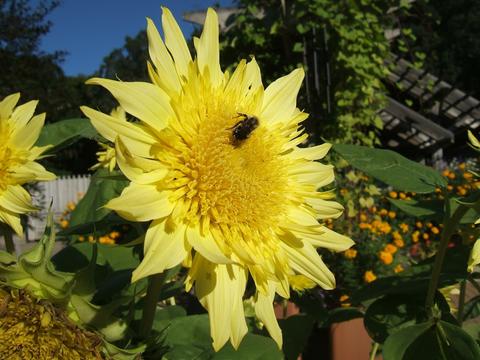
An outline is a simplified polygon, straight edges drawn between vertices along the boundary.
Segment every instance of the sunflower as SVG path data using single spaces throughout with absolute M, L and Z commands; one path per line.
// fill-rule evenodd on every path
M 6 223 L 20 236 L 23 231 L 20 221 L 20 215 L 37 209 L 32 204 L 30 194 L 21 186 L 28 182 L 54 179 L 55 175 L 45 170 L 45 168 L 35 161 L 48 147 L 39 147 L 33 146 L 37 140 L 44 123 L 45 113 L 33 116 L 38 101 L 31 101 L 16 107 L 21 94 L 17 93 L 4 98 L 0 103 L 0 222 Z
M 114 170 L 116 166 L 116 162 L 115 149 L 110 143 L 104 143 L 98 142 L 99 146 L 104 150 L 99 151 L 96 153 L 97 157 L 97 163 L 90 167 L 90 170 L 95 170 L 101 168 L 106 168 L 110 173 Z M 111 116 L 117 118 L 121 120 L 126 120 L 126 114 L 122 107 L 115 107 L 110 113 Z M 107 140 L 112 143 L 116 140 L 113 138 L 108 138 Z
M 309 116 L 296 108 L 296 97 L 304 76 L 303 69 L 297 69 L 277 80 L 264 89 L 256 60 L 241 61 L 232 74 L 222 72 L 219 61 L 218 20 L 215 11 L 209 8 L 201 38 L 194 38 L 196 58 L 192 58 L 179 27 L 169 10 L 163 7 L 162 21 L 165 40 L 161 38 L 153 22 L 147 18 L 147 32 L 151 62 L 148 67 L 152 83 L 115 81 L 93 77 L 88 83 L 104 86 L 117 99 L 123 109 L 139 120 L 135 122 L 123 121 L 86 107 L 81 108 L 99 132 L 107 138 L 115 138 L 116 154 L 119 167 L 131 182 L 118 198 L 113 199 L 105 205 L 127 219 L 135 221 L 152 221 L 146 233 L 143 260 L 133 274 L 132 282 L 181 264 L 189 268 L 186 284 L 187 292 L 193 287 L 200 302 L 208 310 L 214 350 L 219 350 L 229 339 L 236 349 L 247 331 L 242 300 L 249 275 L 256 285 L 255 312 L 280 348 L 282 344 L 282 335 L 273 311 L 274 293 L 289 299 L 289 279 L 293 275 L 303 275 L 325 289 L 333 289 L 336 280 L 315 249 L 319 247 L 342 252 L 353 244 L 352 240 L 323 226 L 323 220 L 340 216 L 343 209 L 339 203 L 331 201 L 333 193 L 316 191 L 334 180 L 333 166 L 315 161 L 326 155 L 332 145 L 328 144 L 305 148 L 298 147 L 308 138 L 299 125 Z

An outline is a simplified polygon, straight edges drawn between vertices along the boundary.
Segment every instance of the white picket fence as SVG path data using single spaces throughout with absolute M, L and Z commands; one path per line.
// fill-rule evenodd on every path
M 29 223 L 28 230 L 26 229 L 26 236 L 27 240 L 36 240 L 42 235 L 45 225 L 45 220 L 50 204 L 56 220 L 58 220 L 66 209 L 68 204 L 71 202 L 77 203 L 83 194 L 85 194 L 90 183 L 90 175 L 79 175 L 73 176 L 60 177 L 53 181 L 39 182 L 37 191 L 32 194 L 33 203 L 42 209 L 29 218 Z

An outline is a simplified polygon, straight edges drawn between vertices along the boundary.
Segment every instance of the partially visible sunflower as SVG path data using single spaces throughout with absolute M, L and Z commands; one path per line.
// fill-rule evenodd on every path
M 109 143 L 105 144 L 100 142 L 98 144 L 104 149 L 96 153 L 98 162 L 89 169 L 91 170 L 95 170 L 99 168 L 105 168 L 111 172 L 116 168 L 116 163 L 115 148 Z M 111 116 L 123 121 L 126 121 L 126 114 L 122 107 L 115 107 L 110 113 Z M 113 144 L 116 138 L 110 137 L 106 139 Z
M 17 234 L 21 235 L 23 231 L 20 221 L 20 215 L 37 209 L 32 204 L 31 197 L 22 185 L 28 182 L 44 180 L 51 180 L 55 178 L 54 174 L 45 170 L 43 166 L 35 162 L 48 147 L 38 147 L 34 145 L 44 124 L 45 113 L 33 116 L 38 101 L 31 101 L 16 107 L 21 94 L 17 93 L 4 98 L 0 103 L 0 221 L 9 225 Z
M 165 42 L 149 18 L 147 30 L 151 62 L 148 67 L 152 83 L 117 81 L 95 78 L 87 82 L 103 86 L 113 94 L 126 112 L 137 118 L 140 122 L 127 122 L 86 107 L 81 108 L 104 137 L 115 139 L 117 161 L 120 168 L 131 182 L 118 198 L 111 200 L 106 206 L 128 219 L 136 221 L 152 221 L 146 233 L 143 260 L 133 274 L 133 282 L 180 264 L 190 268 L 186 282 L 187 292 L 194 285 L 196 295 L 209 314 L 214 349 L 219 350 L 229 339 L 236 349 L 247 331 L 242 300 L 249 274 L 256 285 L 255 312 L 278 345 L 282 347 L 282 335 L 274 314 L 272 301 L 276 293 L 289 299 L 291 275 L 302 275 L 325 289 L 333 289 L 336 280 L 315 249 L 319 247 L 342 252 L 353 244 L 352 240 L 334 232 L 318 222 L 340 216 L 343 209 L 339 203 L 332 201 L 332 192 L 316 192 L 334 180 L 333 166 L 314 161 L 324 157 L 330 148 L 329 144 L 306 148 L 297 147 L 308 139 L 299 124 L 309 116 L 296 108 L 296 98 L 304 76 L 303 69 L 297 69 L 274 82 L 264 90 L 258 65 L 253 58 L 249 63 L 242 59 L 233 74 L 222 72 L 219 61 L 218 22 L 216 12 L 209 8 L 202 36 L 193 40 L 197 56 L 193 60 L 179 27 L 169 10 L 164 8 L 162 17 Z

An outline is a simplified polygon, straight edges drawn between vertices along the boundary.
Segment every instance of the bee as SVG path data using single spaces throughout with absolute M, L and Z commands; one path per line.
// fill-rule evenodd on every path
M 234 145 L 238 146 L 242 142 L 247 139 L 248 139 L 251 134 L 259 125 L 259 121 L 257 117 L 249 115 L 242 113 L 238 113 L 238 117 L 242 117 L 243 119 L 239 121 L 232 127 L 229 129 L 233 129 L 232 134 L 232 141 Z

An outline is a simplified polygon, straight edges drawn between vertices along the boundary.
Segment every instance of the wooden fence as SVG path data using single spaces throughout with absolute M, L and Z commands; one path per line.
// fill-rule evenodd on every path
M 35 189 L 31 193 L 34 205 L 38 206 L 42 210 L 29 216 L 28 226 L 25 230 L 27 241 L 37 239 L 42 235 L 45 225 L 45 219 L 51 203 L 51 208 L 54 213 L 55 220 L 58 220 L 66 209 L 70 202 L 76 203 L 87 190 L 90 183 L 90 175 L 79 175 L 77 176 L 72 176 L 60 177 L 53 181 L 39 182 Z

